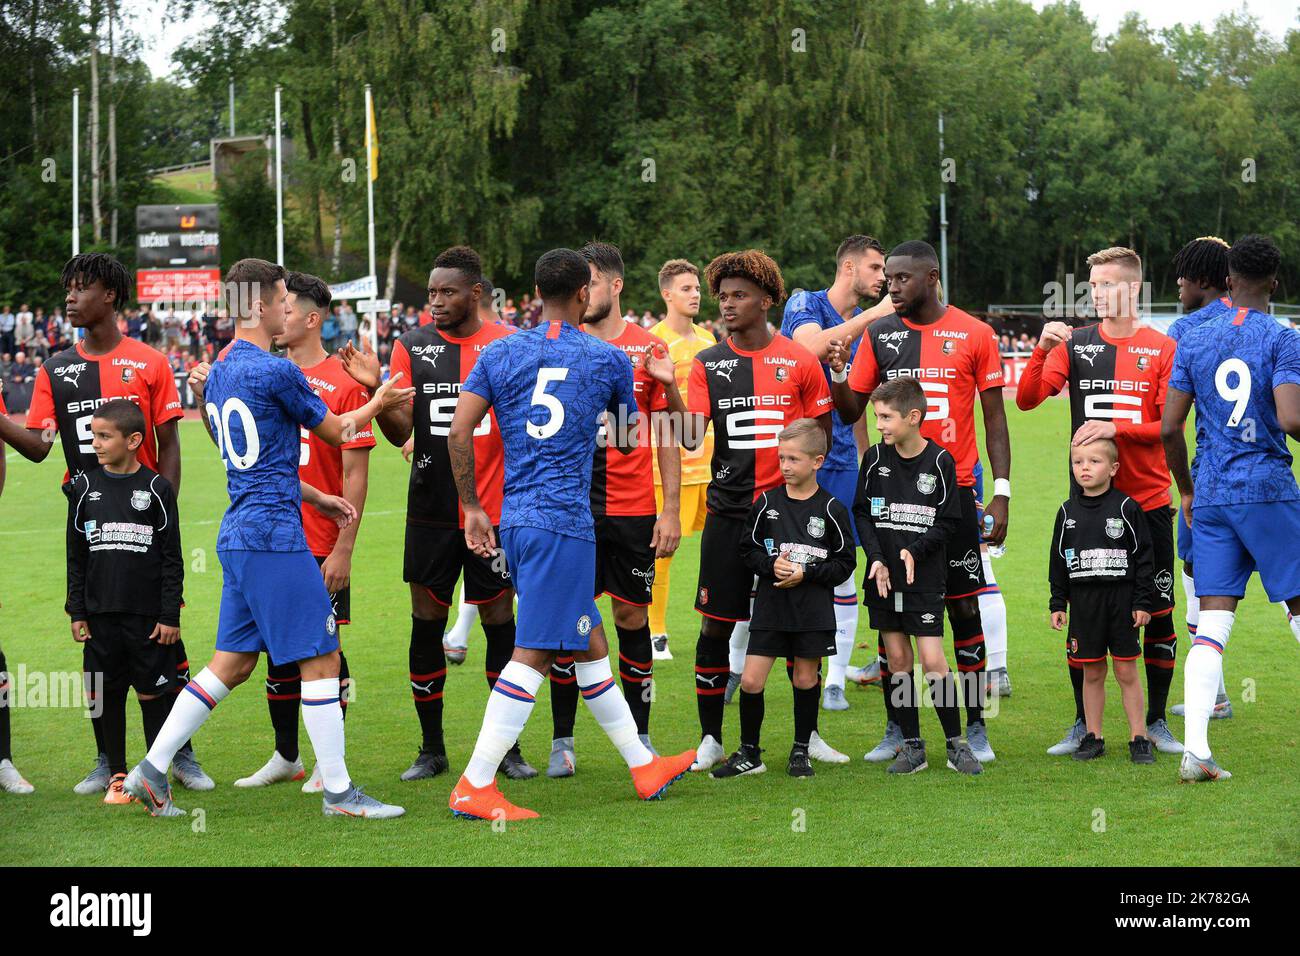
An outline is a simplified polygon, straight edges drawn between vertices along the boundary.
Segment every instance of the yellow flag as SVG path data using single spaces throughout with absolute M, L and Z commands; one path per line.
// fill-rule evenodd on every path
M 377 135 L 377 129 L 373 107 L 373 98 L 367 97 L 368 117 L 368 126 L 370 177 L 372 181 L 377 179 L 378 173 L 378 159 L 379 153 Z

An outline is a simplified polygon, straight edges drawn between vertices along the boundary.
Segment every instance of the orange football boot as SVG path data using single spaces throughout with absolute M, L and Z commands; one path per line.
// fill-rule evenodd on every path
M 534 811 L 513 805 L 500 791 L 495 781 L 481 788 L 474 788 L 462 774 L 449 799 L 449 808 L 455 816 L 470 819 L 517 821 L 536 818 L 540 815 Z
M 126 773 L 118 773 L 113 775 L 107 788 L 103 803 L 113 805 L 122 805 L 137 802 L 136 798 L 126 791 L 123 786 L 126 777 Z
M 696 757 L 696 750 L 689 750 L 675 756 L 665 757 L 656 757 L 648 764 L 631 769 L 631 774 L 639 797 L 644 800 L 659 799 L 670 785 L 683 776 L 690 768 Z

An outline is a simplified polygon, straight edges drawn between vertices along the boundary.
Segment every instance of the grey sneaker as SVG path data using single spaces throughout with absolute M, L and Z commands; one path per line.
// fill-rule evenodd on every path
M 573 776 L 576 768 L 573 737 L 566 737 L 553 740 L 552 749 L 549 759 L 547 771 L 547 776 L 551 778 L 559 778 Z
M 711 777 L 715 779 L 723 779 L 751 774 L 761 774 L 765 772 L 766 768 L 761 758 L 761 748 L 743 743 L 738 750 L 728 757 L 724 763 L 711 772 Z
M 9 759 L 0 760 L 0 791 L 17 794 L 29 794 L 34 792 L 34 788 L 21 774 Z
M 662 634 L 658 635 L 652 635 L 652 660 L 672 660 L 673 656 L 669 647 L 669 639 L 667 634 Z
M 850 706 L 845 696 L 843 687 L 839 685 L 829 684 L 824 688 L 822 707 L 829 711 L 846 711 Z
M 911 740 L 904 740 L 896 758 L 887 769 L 888 774 L 912 774 L 928 768 L 924 740 L 918 738 Z
M 386 804 L 364 793 L 361 787 L 353 784 L 343 794 L 335 794 L 325 791 L 323 802 L 323 815 L 328 816 L 343 816 L 373 819 L 384 819 L 400 817 L 404 814 L 404 807 Z
M 411 766 L 399 776 L 401 781 L 410 781 L 433 778 L 449 769 L 449 762 L 445 754 L 428 751 L 421 749 Z
M 215 783 L 203 769 L 193 754 L 192 750 L 182 749 L 173 756 L 172 765 L 172 774 L 177 783 L 189 790 L 196 791 L 207 791 L 215 789 Z
M 1178 773 L 1180 782 L 1209 782 L 1230 779 L 1233 775 L 1225 769 L 1220 767 L 1211 757 L 1199 758 L 1185 751 L 1181 760 Z
M 518 742 L 516 742 L 512 748 L 507 752 L 500 765 L 498 772 L 504 772 L 509 779 L 518 780 L 530 779 L 538 775 L 538 771 L 529 764 L 521 754 Z
M 186 816 L 185 811 L 175 805 L 172 799 L 172 793 L 166 774 L 157 770 L 144 759 L 127 776 L 123 784 L 123 789 L 137 798 L 153 817 L 169 817 Z
M 1047 753 L 1054 756 L 1071 755 L 1078 750 L 1079 746 L 1087 732 L 1084 721 L 1076 720 L 1071 726 L 1064 737 L 1058 743 L 1047 749 Z
M 891 761 L 899 754 L 904 742 L 900 726 L 890 720 L 887 724 L 886 732 L 880 743 L 872 750 L 863 756 L 865 761 L 872 762 L 884 762 Z
M 1159 719 L 1149 725 L 1147 729 L 1147 737 L 1159 752 L 1170 754 L 1181 754 L 1184 750 L 1183 746 L 1172 734 L 1165 720 Z
M 850 756 L 838 751 L 822 739 L 815 729 L 811 733 L 807 752 L 811 758 L 820 762 L 832 764 L 844 764 L 850 762 Z
M 445 658 L 447 663 L 453 665 L 459 665 L 463 664 L 467 656 L 467 646 L 458 646 L 445 643 L 443 645 Z
M 996 759 L 996 755 L 992 749 L 988 739 L 986 726 L 982 720 L 967 725 L 966 739 L 972 752 L 979 763 L 988 763 Z
M 98 793 L 102 793 L 107 790 L 111 777 L 107 754 L 101 753 L 97 757 L 96 765 L 74 788 L 75 793 L 81 795 L 88 795 Z
M 724 692 L 724 704 L 732 704 L 735 693 L 739 689 L 742 675 L 737 673 L 731 672 L 728 677 L 726 688 Z
M 846 680 L 865 686 L 881 682 L 879 658 L 875 658 L 867 665 L 863 667 L 850 666 L 846 668 Z
M 1231 700 L 1225 696 L 1216 700 L 1210 716 L 1211 720 L 1230 719 L 1234 716 Z M 1170 709 L 1170 713 L 1176 716 L 1185 717 L 1185 704 L 1174 704 Z
M 959 737 L 947 738 L 946 745 L 947 767 L 960 773 L 973 776 L 982 773 L 983 767 L 966 740 Z
M 658 757 L 659 753 L 655 749 L 652 744 L 649 734 L 640 734 L 638 737 L 640 741 L 653 756 Z
M 1010 698 L 1012 694 L 1012 687 L 1006 668 L 998 668 L 989 671 L 987 675 L 987 686 L 989 695 L 1001 698 Z

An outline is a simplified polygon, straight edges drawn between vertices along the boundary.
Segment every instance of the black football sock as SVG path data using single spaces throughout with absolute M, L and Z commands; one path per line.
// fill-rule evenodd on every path
M 183 642 L 179 638 L 173 646 L 177 662 L 177 681 L 172 692 L 174 702 L 176 698 L 184 689 L 191 679 L 189 662 Z M 188 740 L 178 749 L 193 756 L 192 741 Z
M 1177 638 L 1172 613 L 1166 613 L 1151 618 L 1144 630 L 1143 653 L 1147 687 L 1147 708 L 1146 721 L 1148 725 L 1166 717 L 1165 710 L 1175 667 Z
M 484 664 L 485 675 L 489 689 L 493 688 L 500 673 L 509 662 L 513 654 L 516 632 L 516 625 L 513 619 L 502 624 L 492 624 L 482 623 L 486 646 Z
M 130 685 L 124 684 L 105 686 L 102 696 L 103 710 L 101 718 L 105 749 L 108 759 L 110 774 L 127 773 L 126 760 L 126 702 Z
M 12 759 L 11 744 L 10 681 L 4 654 L 0 650 L 0 761 Z
M 792 685 L 794 705 L 794 743 L 805 748 L 809 745 L 812 733 L 816 731 L 819 706 L 820 691 L 818 684 L 805 689 L 801 689 Z
M 986 646 L 977 602 L 975 602 L 976 613 L 970 616 L 957 616 L 953 603 L 949 602 L 948 611 L 953 637 L 959 684 L 967 715 L 967 724 L 981 722 L 986 685 L 985 678 Z
M 697 641 L 695 671 L 697 707 L 702 736 L 711 736 L 722 745 L 724 698 L 727 679 L 730 673 L 729 660 L 729 640 L 710 637 L 701 632 Z
M 151 749 L 155 740 L 174 704 L 175 698 L 172 694 L 164 694 L 155 698 L 139 701 L 146 752 Z
M 743 687 L 739 689 L 740 737 L 742 745 L 759 746 L 761 730 L 765 711 L 765 704 L 764 693 L 762 689 L 755 693 L 746 692 Z
M 928 681 L 931 700 L 934 705 L 946 738 L 960 737 L 962 730 L 957 687 L 952 674 L 948 673 L 940 677 L 928 677 Z
M 574 725 L 578 705 L 579 689 L 576 683 L 576 665 L 573 657 L 566 655 L 555 657 L 549 675 L 553 724 L 553 739 L 574 737 Z
M 912 674 L 909 672 L 891 673 L 889 693 L 892 698 L 893 714 L 899 725 L 904 739 L 910 740 L 919 738 L 919 713 Z
M 340 649 L 340 672 L 339 676 L 340 682 L 340 705 L 342 717 L 345 720 L 350 701 L 349 700 L 351 686 L 350 671 L 346 657 Z
M 893 696 L 890 692 L 891 684 L 891 673 L 885 647 L 882 636 L 878 633 L 878 658 L 880 666 L 881 685 L 885 689 L 884 698 L 884 705 L 888 722 L 901 726 L 899 722 L 895 707 L 895 702 Z
M 442 720 L 443 710 L 443 693 L 446 677 L 446 660 L 442 642 L 447 619 L 424 620 L 413 616 L 409 656 L 409 677 L 415 706 L 421 727 L 422 739 L 421 750 L 436 754 L 445 754 Z
M 1076 722 L 1085 722 L 1085 717 L 1083 698 L 1084 672 L 1083 665 L 1067 657 L 1067 661 L 1076 707 Z
M 649 734 L 649 721 L 653 692 L 653 657 L 649 623 L 635 629 L 616 628 L 619 641 L 619 673 L 624 694 L 640 735 Z
M 296 661 L 282 665 L 272 662 L 268 654 L 265 685 L 268 708 L 275 739 L 275 749 L 283 758 L 291 763 L 299 759 L 299 718 L 301 699 L 301 676 Z

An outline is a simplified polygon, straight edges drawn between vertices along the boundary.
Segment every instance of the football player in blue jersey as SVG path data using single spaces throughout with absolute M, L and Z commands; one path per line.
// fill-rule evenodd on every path
M 236 338 L 225 358 L 213 364 L 203 388 L 207 422 L 226 469 L 230 506 L 222 519 L 216 547 L 224 571 L 215 653 L 210 663 L 186 685 L 144 760 L 132 770 L 124 786 L 155 816 L 185 815 L 172 801 L 165 771 L 175 751 L 206 721 L 215 706 L 252 673 L 263 650 L 278 662 L 297 662 L 301 671 L 303 719 L 323 775 L 325 815 L 376 818 L 399 817 L 404 811 L 368 796 L 350 780 L 344 760 L 344 727 L 339 698 L 339 643 L 337 627 L 324 581 L 307 545 L 300 512 L 304 491 L 299 478 L 300 428 L 306 428 L 336 447 L 353 437 L 379 412 L 408 403 L 414 389 L 394 387 L 394 377 L 379 386 L 365 406 L 341 416 L 331 414 L 294 362 L 268 354 L 274 336 L 282 333 L 289 309 L 284 268 L 260 259 L 243 259 L 233 265 L 224 280 L 236 322 Z M 307 501 L 343 527 L 356 518 L 356 509 L 344 499 L 309 489 Z
M 1173 266 L 1178 285 L 1179 300 L 1185 313 L 1172 323 L 1167 333 L 1176 342 L 1189 331 L 1231 309 L 1233 304 L 1227 294 L 1228 243 L 1219 237 L 1208 236 L 1189 241 L 1174 257 Z M 1195 639 L 1199 620 L 1199 605 L 1193 580 L 1192 547 L 1192 531 L 1180 514 L 1177 527 L 1177 547 L 1179 559 L 1183 562 L 1182 579 L 1186 600 L 1186 621 L 1190 637 Z M 1228 718 L 1232 716 L 1231 702 L 1221 682 L 1212 719 Z M 1171 707 L 1171 714 L 1184 715 L 1183 704 Z M 1191 468 L 1194 480 L 1197 462 L 1193 457 Z M 1198 424 L 1198 445 L 1202 439 Z
M 1292 472 L 1287 435 L 1300 440 L 1300 336 L 1267 313 L 1281 259 L 1277 246 L 1264 236 L 1248 235 L 1235 242 L 1228 254 L 1228 285 L 1234 308 L 1184 334 L 1179 342 L 1161 426 L 1167 461 L 1182 498 L 1185 525 L 1194 527 L 1193 556 L 1200 607 L 1198 629 L 1184 667 L 1185 749 L 1178 776 L 1185 781 L 1213 781 L 1231 776 L 1212 757 L 1208 741 L 1208 726 L 1222 673 L 1222 656 L 1251 573 L 1257 570 L 1270 601 L 1284 601 L 1294 615 L 1300 606 L 1300 489 Z M 1194 400 L 1200 437 L 1195 481 L 1188 463 L 1184 425 Z M 1300 620 L 1292 618 L 1291 629 L 1300 640 Z
M 520 736 L 558 651 L 573 655 L 580 694 L 629 766 L 639 797 L 652 800 L 689 769 L 696 756 L 693 750 L 671 757 L 655 757 L 640 740 L 634 718 L 612 674 L 604 630 L 592 594 L 596 553 L 590 497 L 591 465 L 601 432 L 624 454 L 635 445 L 638 420 L 632 368 L 623 351 L 580 329 L 590 296 L 591 272 L 585 259 L 572 249 L 555 249 L 540 257 L 535 268 L 536 290 L 544 305 L 538 327 L 500 339 L 486 348 L 463 385 L 448 436 L 449 457 L 465 517 L 465 543 L 481 555 L 505 560 L 519 596 L 515 650 L 490 694 L 472 758 L 449 798 L 451 812 L 466 818 L 520 820 L 538 816 L 509 802 L 496 786 L 495 775 L 505 753 Z M 477 496 L 472 435 L 491 408 L 495 410 L 504 448 L 505 470 L 500 552 L 490 520 Z M 647 354 L 646 369 L 661 380 L 672 378 L 671 361 L 664 355 Z
M 779 332 L 804 346 L 820 360 L 829 385 L 831 375 L 825 361 L 831 340 L 846 342 L 852 359 L 863 333 L 874 319 L 894 312 L 892 303 L 887 297 L 863 311 L 858 304 L 865 299 L 878 300 L 885 288 L 883 246 L 875 239 L 865 235 L 853 235 L 842 241 L 836 252 L 836 276 L 830 287 L 819 291 L 797 291 L 786 303 Z M 828 710 L 845 710 L 850 706 L 843 693 L 847 670 L 854 645 L 858 619 L 858 599 L 854 580 L 850 577 L 835 589 L 836 653 L 829 661 L 821 705 Z M 860 452 L 854 426 L 843 421 L 838 412 L 832 412 L 832 443 L 817 483 L 851 510 L 856 489 Z M 736 626 L 732 641 L 732 671 L 743 669 L 748 623 Z M 879 660 L 864 668 L 854 668 L 853 678 L 860 683 L 879 681 Z M 859 426 L 862 448 L 869 444 L 865 421 Z M 738 639 L 741 644 L 738 661 L 735 656 Z

